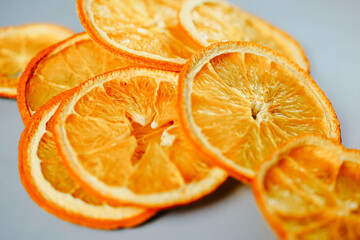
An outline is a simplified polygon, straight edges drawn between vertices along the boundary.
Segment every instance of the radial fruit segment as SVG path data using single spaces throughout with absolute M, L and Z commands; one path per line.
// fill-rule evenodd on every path
M 253 184 L 254 192 L 259 205 L 269 222 L 282 239 L 360 239 L 359 229 L 360 225 L 360 183 L 360 151 L 348 150 L 339 144 L 318 136 L 309 135 L 295 138 L 285 145 L 278 148 L 271 157 L 261 168 Z
M 100 200 L 83 189 L 68 172 L 63 164 L 56 148 L 52 132 L 52 117 L 59 105 L 64 95 L 60 95 L 52 99 L 42 107 L 38 111 L 30 121 L 27 128 L 24 131 L 21 137 L 19 149 L 19 170 L 21 179 L 24 186 L 31 198 L 40 206 L 49 212 L 64 220 L 89 227 L 105 229 L 112 229 L 122 227 L 129 227 L 137 225 L 154 215 L 157 211 L 133 207 L 111 206 Z
M 79 86 L 62 104 L 56 114 L 55 121 L 55 132 L 57 145 L 70 171 L 85 187 L 98 196 L 111 202 L 132 204 L 150 207 L 165 208 L 176 205 L 182 205 L 195 200 L 215 190 L 227 177 L 226 172 L 216 167 L 211 166 L 192 146 L 185 138 L 179 126 L 176 108 L 176 85 L 178 74 L 149 68 L 128 68 L 100 75 Z
M 182 5 L 179 17 L 181 26 L 190 37 L 202 45 L 207 46 L 212 43 L 224 41 L 244 41 L 256 43 L 270 48 L 286 56 L 294 61 L 306 71 L 309 71 L 310 67 L 304 52 L 299 43 L 287 34 L 264 21 L 224 1 L 212 0 L 187 0 Z
M 189 57 L 194 53 L 197 46 L 178 26 L 178 20 L 177 15 L 183 0 L 174 0 L 170 1 L 164 0 L 134 0 L 130 1 L 126 0 L 112 0 L 108 1 L 100 0 L 77 0 L 77 4 L 79 17 L 85 29 L 93 39 L 113 54 L 124 55 L 143 63 L 165 69 L 179 70 Z
M 37 52 L 72 35 L 72 31 L 63 27 L 51 24 L 26 24 L 28 25 L 23 25 L 8 27 L 1 27 L 0 30 L 0 96 L 14 98 L 16 98 L 17 92 L 17 84 L 20 76 L 31 58 L 35 56 Z
M 191 58 L 182 71 L 179 82 L 179 106 L 182 126 L 186 134 L 194 145 L 217 164 L 229 171 L 232 175 L 241 180 L 248 181 L 252 179 L 264 159 L 281 143 L 285 142 L 292 137 L 302 133 L 313 133 L 322 134 L 340 142 L 339 123 L 330 102 L 308 74 L 282 56 L 267 48 L 250 43 L 240 42 L 231 42 L 227 43 L 218 43 L 198 52 L 195 56 Z
M 31 60 L 19 81 L 18 92 L 18 106 L 24 123 L 43 105 L 52 97 L 62 92 L 77 86 L 84 81 L 101 73 L 123 67 L 137 65 L 127 60 L 110 54 L 93 42 L 86 33 L 81 33 L 73 36 L 38 53 L 36 57 Z

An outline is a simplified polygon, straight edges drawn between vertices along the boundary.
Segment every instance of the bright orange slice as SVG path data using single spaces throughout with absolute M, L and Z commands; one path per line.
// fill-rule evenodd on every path
M 55 116 L 55 140 L 59 150 L 69 170 L 84 187 L 97 196 L 110 202 L 119 203 L 125 203 L 155 208 L 165 208 L 177 205 L 182 205 L 196 200 L 215 190 L 227 177 L 226 172 L 219 168 L 211 166 L 192 146 L 184 137 L 178 123 L 178 116 L 176 110 L 176 86 L 178 77 L 177 73 L 148 68 L 127 68 L 100 75 L 85 82 L 75 89 L 74 93 L 63 101 Z
M 340 142 L 340 132 L 339 123 L 330 102 L 310 76 L 299 67 L 284 57 L 267 48 L 252 43 L 242 42 L 230 42 L 228 43 L 216 43 L 199 52 L 191 58 L 182 71 L 179 81 L 179 105 L 182 127 L 189 139 L 193 142 L 195 147 L 204 153 L 217 164 L 225 169 L 232 175 L 240 180 L 247 181 L 251 180 L 262 162 L 276 146 L 301 133 L 318 133 L 334 139 Z
M 324 240 L 331 239 L 360 239 L 360 151 L 345 149 L 342 145 L 333 142 L 322 137 L 309 135 L 295 138 L 285 145 L 278 148 L 271 157 L 261 168 L 253 183 L 254 193 L 259 206 L 270 224 L 282 239 L 297 239 L 301 240 L 310 239 Z
M 179 17 L 181 26 L 188 34 L 191 38 L 203 46 L 207 46 L 214 42 L 227 41 L 244 41 L 253 42 L 270 48 L 288 57 L 294 61 L 306 71 L 310 70 L 309 63 L 303 50 L 297 41 L 287 34 L 264 21 L 224 1 L 212 0 L 186 0 L 182 6 Z
M 30 196 L 36 203 L 47 211 L 66 221 L 94 228 L 111 229 L 122 227 L 131 227 L 141 223 L 154 215 L 157 211 L 133 207 L 116 207 L 108 205 L 104 202 L 95 197 L 79 186 L 69 174 L 66 169 L 56 149 L 51 128 L 51 123 L 52 117 L 58 107 L 63 95 L 60 95 L 55 97 L 37 111 L 22 134 L 19 149 L 19 170 L 22 183 Z
M 96 75 L 112 70 L 123 67 L 131 66 L 136 64 L 108 53 L 93 42 L 86 33 L 81 33 L 73 36 L 38 53 L 30 62 L 26 68 L 19 81 L 18 88 L 18 106 L 24 123 L 48 100 L 59 93 L 77 86 L 84 81 Z
M 159 68 L 174 70 L 180 70 L 186 61 L 195 51 L 198 46 L 184 33 L 180 30 L 177 16 L 183 0 L 154 0 L 150 1 L 144 0 L 77 0 L 78 13 L 82 24 L 92 38 L 110 52 L 117 55 L 126 56 L 145 64 Z
M 37 52 L 51 45 L 72 35 L 72 31 L 63 27 L 51 24 L 28 24 L 19 26 L 3 27 L 0 28 L 0 96 L 12 98 L 16 98 L 17 92 L 17 86 L 18 80 L 31 58 L 37 54 Z

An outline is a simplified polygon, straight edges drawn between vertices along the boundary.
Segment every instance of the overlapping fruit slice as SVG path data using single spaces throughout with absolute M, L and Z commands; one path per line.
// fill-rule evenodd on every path
M 156 208 L 162 208 L 189 203 L 215 190 L 227 177 L 226 172 L 220 168 L 211 166 L 192 146 L 185 138 L 179 126 L 176 108 L 176 92 L 178 73 L 147 68 L 127 68 L 100 75 L 83 83 L 66 99 L 62 103 L 55 115 L 55 140 L 59 150 L 69 170 L 85 188 L 100 197 L 114 203 L 125 203 Z
M 339 124 L 332 106 L 324 94 L 308 74 L 284 57 L 267 48 L 252 43 L 240 42 L 231 42 L 227 43 L 216 43 L 199 52 L 189 60 L 182 71 L 179 81 L 179 100 L 180 118 L 184 131 L 194 145 L 216 163 L 237 178 L 244 181 L 251 180 L 262 162 L 276 146 L 301 133 L 315 133 L 322 134 L 330 138 L 340 141 L 340 133 Z
M 37 52 L 47 47 L 72 35 L 72 31 L 63 27 L 51 24 L 27 24 L 29 25 L 24 25 L 9 27 L 4 27 L 0 28 L 0 96 L 12 98 L 16 98 L 17 92 L 17 86 L 18 80 L 31 58 L 37 54 Z
M 181 8 L 180 15 L 180 22 L 181 26 L 188 34 L 193 39 L 202 45 L 207 46 L 214 42 L 227 41 L 247 41 L 256 43 L 270 48 L 290 58 L 302 67 L 305 71 L 309 71 L 310 67 L 304 52 L 300 45 L 292 37 L 262 20 L 224 1 L 212 0 L 186 0 Z
M 198 46 L 179 28 L 179 24 L 177 16 L 183 0 L 130 0 L 111 0 L 107 1 L 103 0 L 77 0 L 77 4 L 79 17 L 84 27 L 91 37 L 109 51 L 114 54 L 126 56 L 146 64 L 169 70 L 179 70 Z
M 22 134 L 19 147 L 19 170 L 21 179 L 24 186 L 30 196 L 36 203 L 47 211 L 67 221 L 89 227 L 105 229 L 111 229 L 121 227 L 129 227 L 137 225 L 154 215 L 157 211 L 134 207 L 115 207 L 109 205 L 90 194 L 76 183 L 67 171 L 56 149 L 51 127 L 51 121 L 52 117 L 59 105 L 63 95 L 59 95 L 50 100 L 37 111 Z
M 360 151 L 346 149 L 341 145 L 319 136 L 308 135 L 295 138 L 285 145 L 278 148 L 271 157 L 261 168 L 253 183 L 253 188 L 258 204 L 269 222 L 282 239 L 360 239 Z
M 26 68 L 19 81 L 18 92 L 18 106 L 24 123 L 48 100 L 52 97 L 62 92 L 77 86 L 85 80 L 96 75 L 118 68 L 130 66 L 135 64 L 123 58 L 117 57 L 108 53 L 103 49 L 97 46 L 89 37 L 86 33 L 81 33 L 73 36 L 38 53 L 31 61 Z

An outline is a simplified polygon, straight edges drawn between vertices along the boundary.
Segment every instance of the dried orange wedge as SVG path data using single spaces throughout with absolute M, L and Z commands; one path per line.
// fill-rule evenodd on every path
M 282 239 L 316 239 L 320 240 L 335 239 L 360 239 L 360 151 L 346 149 L 341 145 L 319 136 L 309 135 L 295 138 L 279 148 L 273 153 L 268 162 L 264 163 L 253 182 L 253 190 L 259 206 L 270 224 Z
M 47 48 L 37 54 L 30 62 L 26 68 L 19 81 L 18 88 L 18 106 L 24 123 L 48 100 L 59 93 L 77 86 L 84 81 L 89 78 L 108 71 L 123 67 L 132 66 L 137 65 L 123 58 L 117 57 L 108 53 L 93 42 L 86 33 L 79 33 L 61 42 Z
M 143 0 L 111 0 L 107 1 L 99 0 L 77 0 L 78 13 L 82 24 L 92 39 L 110 52 L 117 55 L 126 56 L 144 64 L 168 70 L 180 70 L 186 61 L 195 51 L 198 46 L 180 29 L 177 16 L 183 0 L 155 0 L 151 1 Z
M 17 92 L 17 86 L 18 80 L 31 58 L 37 54 L 37 52 L 47 47 L 72 35 L 72 31 L 63 27 L 51 24 L 42 24 L 31 24 L 7 27 L 1 27 L 0 30 L 0 96 L 12 98 L 16 98 Z
M 73 94 L 64 100 L 55 115 L 54 131 L 56 144 L 70 172 L 85 188 L 98 197 L 114 203 L 123 203 L 155 208 L 166 208 L 177 205 L 182 205 L 196 200 L 215 190 L 227 177 L 226 172 L 220 168 L 211 166 L 192 146 L 184 137 L 178 123 L 178 116 L 176 110 L 176 92 L 178 73 L 148 68 L 126 68 L 100 75 L 89 80 L 77 87 Z
M 139 224 L 146 220 L 155 214 L 156 210 L 150 210 L 134 207 L 115 207 L 109 205 L 95 197 L 79 186 L 69 174 L 66 169 L 56 149 L 51 127 L 51 123 L 52 117 L 59 105 L 64 95 L 60 95 L 51 99 L 37 111 L 22 134 L 19 147 L 19 170 L 22 183 L 30 196 L 36 203 L 47 211 L 66 221 L 94 228 L 107 229 L 112 229 L 122 227 L 131 227 Z
M 193 142 L 194 146 L 205 154 L 217 164 L 228 171 L 231 175 L 246 182 L 252 179 L 262 162 L 276 146 L 301 133 L 318 133 L 334 139 L 340 142 L 340 130 L 339 123 L 330 102 L 311 77 L 298 66 L 286 58 L 270 49 L 248 42 L 228 42 L 226 43 L 216 43 L 200 51 L 189 60 L 182 71 L 179 80 L 179 112 L 182 127 L 187 137 Z
M 188 0 L 183 3 L 179 16 L 181 26 L 189 36 L 203 46 L 207 46 L 214 42 L 227 41 L 244 41 L 253 42 L 270 48 L 286 56 L 294 61 L 306 71 L 310 71 L 310 66 L 306 56 L 301 46 L 297 41 L 287 34 L 264 21 L 224 1 L 214 0 Z

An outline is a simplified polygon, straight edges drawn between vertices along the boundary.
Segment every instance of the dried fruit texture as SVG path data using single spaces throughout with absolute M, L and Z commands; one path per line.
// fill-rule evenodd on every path
M 35 56 L 37 52 L 72 35 L 72 31 L 63 27 L 51 24 L 42 24 L 32 24 L 7 27 L 1 27 L 0 30 L 0 96 L 12 98 L 16 98 L 17 94 L 17 86 L 18 80 L 31 58 Z
M 292 140 L 285 145 L 278 148 L 271 157 L 261 168 L 253 184 L 254 193 L 261 209 L 269 222 L 282 239 L 325 239 L 360 239 L 360 217 L 359 213 L 360 199 L 360 151 L 346 149 L 341 145 L 319 136 L 309 136 L 298 137 Z
M 95 44 L 86 33 L 80 33 L 69 38 L 38 53 L 36 57 L 31 60 L 19 81 L 18 94 L 18 106 L 24 123 L 26 123 L 33 114 L 52 97 L 62 92 L 77 86 L 84 81 L 92 77 L 105 72 L 119 68 L 136 65 L 124 58 L 121 58 L 108 53 L 103 49 Z
M 77 0 L 77 4 L 79 17 L 84 27 L 91 37 L 110 52 L 117 55 L 126 56 L 144 64 L 168 70 L 180 70 L 183 65 L 186 61 L 195 51 L 198 47 L 180 28 L 177 16 L 183 0 L 110 0 L 106 1 L 102 0 Z
M 224 41 L 242 41 L 253 42 L 270 48 L 286 56 L 294 61 L 306 71 L 310 71 L 310 67 L 304 52 L 300 45 L 292 37 L 262 20 L 224 1 L 210 0 L 188 0 L 183 3 L 179 16 L 181 27 L 187 32 L 190 37 L 202 45 L 207 46 L 212 43 Z
M 127 68 L 100 75 L 80 85 L 61 105 L 55 116 L 55 140 L 59 150 L 69 170 L 84 187 L 101 198 L 114 203 L 125 203 L 156 208 L 164 208 L 189 203 L 215 190 L 227 177 L 226 172 L 207 163 L 206 159 L 201 156 L 184 137 L 179 127 L 176 109 L 176 91 L 177 73 L 147 68 Z
M 22 134 L 19 147 L 19 169 L 21 180 L 30 197 L 41 207 L 60 218 L 70 222 L 94 228 L 107 229 L 112 229 L 122 227 L 131 227 L 139 224 L 146 220 L 155 214 L 156 210 L 147 210 L 142 208 L 118 206 L 118 207 L 108 205 L 83 189 L 68 173 L 56 149 L 51 127 L 51 123 L 52 117 L 59 105 L 64 95 L 59 95 L 52 99 L 37 111 Z
M 284 57 L 267 48 L 252 43 L 240 42 L 230 42 L 228 43 L 216 43 L 199 52 L 191 58 L 182 71 L 179 81 L 179 100 L 180 118 L 183 129 L 189 139 L 193 142 L 194 146 L 208 156 L 214 162 L 225 169 L 235 177 L 246 182 L 251 180 L 264 159 L 280 144 L 301 133 L 318 133 L 334 139 L 340 142 L 340 131 L 339 124 L 332 106 L 324 94 L 308 74 Z

